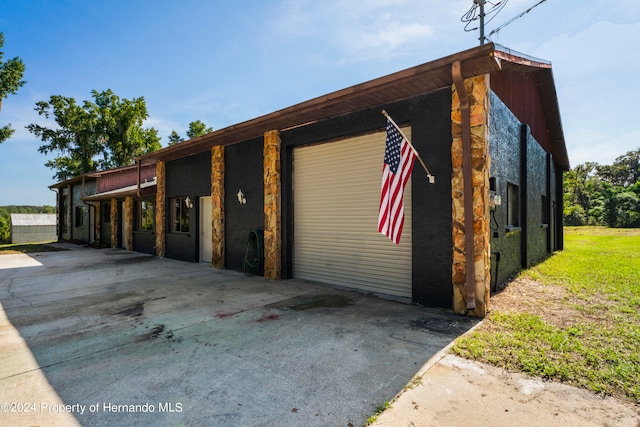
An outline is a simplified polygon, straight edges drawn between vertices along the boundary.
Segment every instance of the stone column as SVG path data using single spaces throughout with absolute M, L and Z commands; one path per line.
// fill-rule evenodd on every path
M 224 146 L 216 146 L 211 149 L 211 175 L 212 229 L 212 266 L 215 268 L 224 268 L 225 260 L 224 245 L 225 241 L 224 224 L 224 175 L 225 171 L 224 154 Z
M 264 276 L 271 279 L 281 279 L 281 180 L 280 155 L 281 138 L 278 130 L 265 132 L 264 137 L 263 159 L 264 165 Z
M 134 201 L 132 196 L 125 197 L 125 203 L 124 207 L 125 212 L 125 216 L 123 224 L 126 224 L 126 232 L 124 237 L 125 241 L 125 249 L 128 251 L 133 251 L 134 220 L 134 211 L 133 207 Z
M 155 234 L 156 248 L 156 255 L 159 257 L 164 257 L 166 253 L 165 240 L 165 208 L 166 204 L 165 197 L 165 178 L 166 166 L 164 161 L 157 161 L 156 166 L 156 209 L 155 213 L 156 219 L 155 223 L 156 230 Z
M 111 199 L 110 204 L 111 228 L 111 248 L 118 248 L 118 241 L 117 236 L 118 238 L 119 217 L 118 212 L 118 203 L 117 199 Z
M 489 309 L 490 285 L 490 266 L 489 191 L 490 161 L 488 136 L 489 90 L 489 74 L 466 79 L 464 83 L 469 97 L 471 120 L 471 136 L 474 230 L 474 249 L 476 296 L 476 308 L 470 311 L 466 309 L 467 292 L 465 280 L 466 275 L 464 209 L 464 195 L 462 157 L 462 123 L 459 97 L 454 85 L 453 87 L 452 106 L 452 202 L 453 255 L 452 278 L 454 298 L 453 305 L 455 313 L 484 317 Z

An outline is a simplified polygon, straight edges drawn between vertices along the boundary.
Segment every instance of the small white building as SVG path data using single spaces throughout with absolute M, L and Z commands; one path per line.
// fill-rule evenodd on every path
M 57 240 L 57 227 L 56 214 L 11 214 L 11 241 L 13 244 L 51 241 Z

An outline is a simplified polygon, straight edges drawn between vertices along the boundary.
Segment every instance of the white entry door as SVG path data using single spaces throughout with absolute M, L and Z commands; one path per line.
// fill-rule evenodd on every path
M 212 259 L 212 202 L 210 196 L 204 196 L 200 198 L 199 206 L 200 204 L 200 222 L 199 226 L 200 232 L 200 262 L 211 263 Z

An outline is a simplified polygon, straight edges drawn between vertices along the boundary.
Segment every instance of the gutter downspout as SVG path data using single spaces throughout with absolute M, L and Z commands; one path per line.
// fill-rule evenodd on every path
M 452 63 L 452 75 L 454 83 L 460 102 L 460 107 L 462 123 L 462 149 L 463 153 L 462 164 L 463 168 L 464 200 L 464 219 L 465 223 L 464 227 L 465 237 L 465 266 L 467 297 L 466 308 L 473 311 L 476 307 L 475 264 L 474 249 L 473 204 L 471 138 L 471 115 L 468 94 L 464 86 L 464 80 L 461 73 L 461 61 L 456 61 Z
M 57 240 L 58 242 L 62 241 L 60 230 L 60 214 L 61 216 L 60 210 L 61 212 L 60 205 L 60 198 L 61 196 L 58 190 L 59 189 L 53 189 L 49 186 L 49 190 L 56 193 L 56 230 Z
M 143 200 L 153 204 L 155 205 L 156 201 L 145 197 L 141 194 L 141 164 L 140 160 L 136 160 L 137 172 L 137 184 L 136 197 Z

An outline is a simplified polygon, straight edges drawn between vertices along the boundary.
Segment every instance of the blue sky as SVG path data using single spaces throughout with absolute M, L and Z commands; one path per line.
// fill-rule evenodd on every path
M 42 143 L 25 129 L 26 124 L 47 122 L 34 111 L 35 104 L 54 95 L 73 97 L 79 102 L 91 99 L 90 91 L 111 89 L 122 98 L 145 97 L 150 116 L 145 125 L 157 128 L 165 146 L 172 128 L 184 135 L 189 122 L 200 119 L 216 130 L 340 89 L 476 46 L 478 32 L 466 32 L 460 18 L 470 7 L 473 0 L 247 0 L 225 1 L 199 0 L 120 0 L 95 2 L 79 0 L 0 0 L 0 31 L 5 34 L 4 60 L 18 56 L 26 63 L 26 85 L 3 101 L 0 126 L 10 122 L 16 131 L 12 139 L 0 145 L 0 204 L 55 204 L 55 194 L 48 190 L 54 172 L 43 165 L 50 158 L 37 151 Z M 548 0 L 490 38 L 516 51 L 551 61 L 571 166 L 590 161 L 611 165 L 615 158 L 640 147 L 640 131 L 637 114 L 637 78 L 640 74 L 640 2 L 636 0 L 594 0 L 584 1 Z M 510 0 L 487 26 L 487 33 L 534 5 L 539 0 Z

